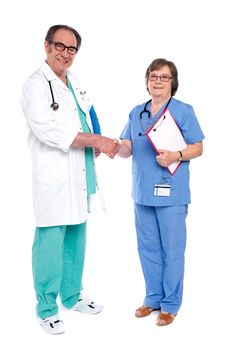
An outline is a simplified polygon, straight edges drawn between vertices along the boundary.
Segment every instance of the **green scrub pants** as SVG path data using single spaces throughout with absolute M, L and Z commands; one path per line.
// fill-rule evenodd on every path
M 85 255 L 86 237 L 86 222 L 78 225 L 46 227 L 36 227 L 35 236 L 32 251 L 32 263 L 34 286 L 38 303 L 36 307 L 37 316 L 43 319 L 54 315 L 58 313 L 58 307 L 56 301 L 58 295 L 60 296 L 62 304 L 69 309 L 79 300 L 79 296 L 82 288 L 82 279 Z

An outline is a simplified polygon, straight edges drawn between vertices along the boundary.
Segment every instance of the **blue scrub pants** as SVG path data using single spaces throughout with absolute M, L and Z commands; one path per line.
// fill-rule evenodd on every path
M 32 262 L 34 286 L 38 303 L 36 309 L 38 317 L 43 319 L 47 317 L 52 316 L 58 313 L 58 307 L 56 301 L 58 295 L 60 296 L 62 304 L 69 309 L 78 301 L 80 292 L 82 288 L 82 279 L 84 264 L 86 240 L 86 223 L 70 226 L 38 227 L 36 229 L 32 252 Z
M 135 203 L 135 221 L 137 236 L 138 250 L 146 286 L 146 296 L 144 300 L 144 304 L 153 308 L 161 308 L 162 311 L 174 314 L 177 314 L 182 302 L 184 271 L 184 256 L 186 241 L 186 226 L 185 221 L 187 213 L 187 205 L 160 207 L 156 207 L 140 205 Z

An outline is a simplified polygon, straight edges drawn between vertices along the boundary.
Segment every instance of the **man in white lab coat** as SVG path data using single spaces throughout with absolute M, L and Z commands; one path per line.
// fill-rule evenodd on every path
M 90 200 L 98 196 L 98 188 L 95 170 L 95 150 L 97 154 L 103 152 L 113 159 L 118 150 L 118 146 L 116 141 L 100 135 L 99 125 L 93 108 L 90 104 L 85 92 L 68 69 L 72 64 L 81 44 L 81 37 L 75 29 L 64 25 L 55 25 L 48 30 L 45 41 L 46 60 L 42 66 L 30 76 L 24 86 L 21 101 L 24 113 L 27 120 L 29 132 L 28 141 L 32 156 L 32 176 L 34 208 L 36 223 L 36 229 L 32 252 L 32 261 L 34 285 L 38 303 L 36 307 L 38 321 L 46 332 L 53 334 L 64 333 L 64 325 L 58 314 L 57 296 L 60 296 L 63 307 L 70 310 L 91 314 L 98 313 L 102 310 L 102 306 L 81 295 L 86 236 L 86 219 Z

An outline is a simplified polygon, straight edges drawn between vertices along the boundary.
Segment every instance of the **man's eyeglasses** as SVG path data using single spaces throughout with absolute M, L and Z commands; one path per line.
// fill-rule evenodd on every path
M 148 79 L 151 81 L 157 81 L 157 79 L 159 79 L 163 82 L 168 82 L 171 78 L 172 80 L 172 77 L 166 74 L 158 75 L 157 75 L 153 73 L 154 74 L 150 73 Z
M 56 42 L 51 40 L 50 42 L 49 40 L 49 44 L 53 44 L 55 45 L 55 49 L 59 52 L 63 52 L 66 48 L 68 53 L 68 54 L 73 55 L 74 55 L 78 52 L 78 48 L 73 46 L 67 46 L 60 42 Z

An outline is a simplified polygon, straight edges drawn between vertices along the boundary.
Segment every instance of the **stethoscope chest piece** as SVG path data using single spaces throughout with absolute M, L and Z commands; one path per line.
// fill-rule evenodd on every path
M 59 106 L 59 104 L 55 102 L 53 102 L 50 107 L 54 110 L 52 111 L 54 111 L 58 110 Z

